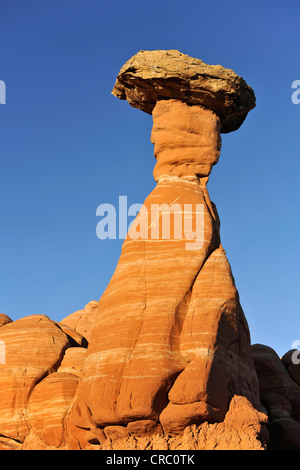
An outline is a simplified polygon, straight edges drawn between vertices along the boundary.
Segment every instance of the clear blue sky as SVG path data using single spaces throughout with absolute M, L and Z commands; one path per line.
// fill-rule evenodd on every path
M 177 49 L 210 64 L 220 64 L 243 76 L 256 93 L 257 105 L 238 131 L 224 136 L 220 160 L 210 176 L 209 192 L 218 209 L 221 220 L 221 238 L 230 262 L 250 329 L 252 342 L 270 345 L 281 355 L 291 348 L 292 341 L 300 339 L 299 310 L 299 240 L 300 230 L 299 205 L 300 143 L 299 139 L 300 107 L 291 103 L 292 81 L 300 79 L 299 57 L 300 33 L 299 2 L 290 0 L 214 1 L 144 1 L 62 0 L 12 0 L 0 3 L 0 42 L 1 46 L 0 79 L 6 82 L 7 105 L 0 105 L 0 149 L 1 161 L 0 184 L 0 311 L 14 319 L 33 314 L 45 314 L 56 321 L 81 308 L 91 300 L 100 298 L 112 275 L 120 254 L 122 240 L 99 240 L 96 236 L 96 207 L 103 203 L 117 204 L 119 195 L 127 195 L 129 204 L 142 203 L 155 185 L 152 173 L 155 161 L 150 136 L 152 124 L 151 117 L 112 96 L 111 91 L 120 68 L 134 54 L 142 49 Z

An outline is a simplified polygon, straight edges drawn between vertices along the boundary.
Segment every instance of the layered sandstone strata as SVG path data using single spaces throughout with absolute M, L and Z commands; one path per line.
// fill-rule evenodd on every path
M 98 307 L 98 301 L 92 300 L 82 309 L 75 312 L 62 319 L 60 323 L 64 325 L 69 327 L 83 336 L 83 337 L 87 342 L 89 341 L 92 328 L 94 321 L 95 316 L 97 315 Z
M 289 351 L 280 359 L 276 352 L 271 348 L 267 346 L 259 344 L 252 345 L 252 352 L 259 381 L 259 387 L 262 400 L 269 418 L 269 448 L 272 450 L 300 450 L 300 383 L 299 379 L 300 375 L 300 362 L 299 360 L 300 352 L 296 350 Z
M 126 430 L 121 433 L 110 436 L 105 442 L 102 447 L 103 450 L 120 450 L 124 449 L 131 450 L 220 450 L 265 450 L 268 437 L 266 432 L 265 425 L 267 421 L 266 415 L 257 411 L 248 401 L 245 397 L 235 396 L 231 401 L 228 412 L 226 413 L 225 418 L 221 423 L 212 423 L 204 422 L 199 425 L 195 425 L 187 426 L 182 433 L 175 435 L 171 435 L 160 432 L 145 435 L 140 432 L 137 434 L 131 432 L 128 425 Z
M 157 185 L 146 199 L 124 242 L 117 268 L 99 303 L 94 301 L 57 323 L 42 315 L 34 315 L 14 322 L 4 314 L 0 314 L 0 390 L 1 402 L 0 425 L 0 449 L 264 449 L 268 438 L 266 431 L 267 413 L 270 420 L 271 446 L 298 448 L 299 443 L 293 434 L 299 424 L 299 372 L 288 353 L 282 361 L 262 345 L 250 349 L 250 335 L 230 266 L 220 240 L 220 225 L 217 211 L 207 192 L 208 178 L 220 155 L 221 134 L 237 129 L 255 104 L 255 96 L 250 87 L 232 71 L 219 66 L 210 66 L 176 51 L 141 51 L 121 69 L 113 91 L 114 95 L 153 115 L 152 139 L 156 161 L 154 175 Z
M 54 370 L 61 359 L 66 348 L 70 346 L 69 339 L 54 322 L 44 315 L 34 315 L 0 326 L 0 342 L 5 345 L 5 360 L 0 365 L 0 393 L 1 399 L 0 404 L 1 408 L 0 419 L 0 435 L 11 438 L 18 442 L 23 442 L 30 429 L 27 410 L 29 399 L 34 388 L 43 378 Z
M 151 114 L 158 100 L 177 99 L 190 105 L 198 105 L 214 111 L 220 118 L 222 122 L 222 132 L 226 133 L 238 129 L 246 117 L 249 111 L 255 107 L 255 94 L 243 79 L 234 72 L 219 65 L 208 65 L 199 59 L 188 56 L 176 50 L 164 50 L 148 51 L 142 50 L 127 61 L 121 69 L 112 92 L 115 96 L 128 101 L 130 105 Z
M 164 433 L 181 433 L 188 426 L 205 422 L 222 422 L 232 399 L 236 395 L 243 396 L 258 410 L 260 404 L 257 378 L 251 354 L 249 331 L 228 261 L 220 240 L 218 213 L 207 192 L 207 182 L 213 166 L 218 162 L 221 145 L 220 133 L 238 127 L 254 104 L 254 93 L 241 78 L 219 66 L 213 70 L 179 53 L 172 51 L 141 52 L 129 61 L 120 72 L 113 93 L 128 100 L 133 106 L 153 114 L 153 127 L 151 137 L 157 162 L 153 172 L 157 185 L 145 201 L 123 244 L 122 251 L 115 273 L 101 299 L 93 327 L 83 371 L 83 378 L 77 390 L 75 402 L 69 418 L 78 429 L 102 429 L 105 436 L 122 433 L 125 427 L 138 427 L 141 434 L 150 426 L 161 428 Z M 164 223 L 168 216 L 169 224 Z

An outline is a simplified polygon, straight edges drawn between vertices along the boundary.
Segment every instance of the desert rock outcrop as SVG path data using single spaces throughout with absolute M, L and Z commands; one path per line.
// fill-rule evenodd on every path
M 232 397 L 232 399 L 224 420 L 220 423 L 211 424 L 207 422 L 197 425 L 187 426 L 181 434 L 175 435 L 170 435 L 159 432 L 145 436 L 141 433 L 137 434 L 129 433 L 125 436 L 120 436 L 116 439 L 108 438 L 102 447 L 103 450 L 119 450 L 123 449 L 132 450 L 226 450 L 265 450 L 268 437 L 265 426 L 267 420 L 266 415 L 257 411 L 249 402 L 246 398 L 239 396 Z
M 300 426 L 299 375 L 288 353 L 281 361 L 272 351 L 261 346 L 251 347 L 249 330 L 229 263 L 220 239 L 220 223 L 217 210 L 208 193 L 207 185 L 213 166 L 218 163 L 221 147 L 221 134 L 237 130 L 255 104 L 254 92 L 241 77 L 219 65 L 211 66 L 177 51 L 140 51 L 121 68 L 112 93 L 153 116 L 153 126 L 151 136 L 156 162 L 153 173 L 156 185 L 143 204 L 124 241 L 120 258 L 110 283 L 99 301 L 91 301 L 82 309 L 56 322 L 44 315 L 34 315 L 13 321 L 4 314 L 0 314 L 0 343 L 3 347 L 0 368 L 0 449 L 97 449 L 101 450 L 134 449 L 265 449 L 270 435 L 272 445 L 298 447 L 293 432 Z M 284 442 L 277 437 L 284 428 Z
M 152 114 L 153 124 L 151 138 L 157 163 L 154 169 L 154 175 L 157 185 L 145 201 L 124 242 L 119 262 L 110 283 L 101 298 L 90 339 L 81 382 L 76 393 L 78 404 L 70 415 L 70 419 L 78 428 L 89 427 L 90 423 L 110 434 L 118 435 L 135 422 L 146 423 L 157 423 L 165 433 L 178 434 L 192 424 L 223 422 L 234 395 L 243 396 L 259 410 L 258 382 L 251 355 L 249 331 L 228 261 L 220 241 L 218 213 L 207 192 L 208 177 L 219 158 L 221 143 L 220 133 L 229 131 L 239 127 L 255 103 L 254 93 L 239 76 L 219 66 L 212 67 L 175 51 L 141 51 L 120 70 L 113 92 L 118 97 L 127 99 L 130 104 Z M 85 415 L 85 423 L 81 412 L 82 408 L 89 411 Z
M 259 344 L 252 345 L 252 352 L 259 381 L 260 395 L 267 412 L 269 420 L 269 448 L 273 450 L 300 450 L 300 387 L 297 381 L 300 375 L 300 364 L 292 362 L 292 355 L 294 351 L 288 351 L 281 360 L 276 352 L 271 348 L 267 346 Z
M 0 434 L 20 442 L 23 442 L 30 429 L 27 412 L 28 402 L 34 388 L 44 377 L 54 371 L 62 359 L 65 349 L 70 346 L 68 338 L 57 325 L 46 316 L 42 315 L 32 315 L 13 322 L 10 322 L 0 327 L 0 340 L 5 346 L 5 363 L 0 364 Z
M 97 314 L 98 308 L 98 301 L 92 300 L 82 309 L 75 312 L 62 319 L 60 323 L 69 327 L 81 335 L 88 342 L 90 338 L 92 328 L 94 320 L 94 318 Z

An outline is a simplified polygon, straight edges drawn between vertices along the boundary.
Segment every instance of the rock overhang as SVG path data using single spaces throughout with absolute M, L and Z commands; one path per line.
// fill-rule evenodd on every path
M 208 65 L 199 59 L 193 58 L 176 50 L 159 50 L 149 51 L 141 50 L 124 64 L 119 73 L 112 91 L 113 95 L 123 100 L 127 100 L 131 106 L 151 114 L 158 100 L 176 99 L 186 103 L 191 106 L 198 105 L 214 111 L 220 119 L 222 124 L 221 133 L 227 133 L 237 130 L 243 123 L 249 111 L 255 107 L 256 103 L 255 93 L 244 79 L 231 70 L 219 65 Z

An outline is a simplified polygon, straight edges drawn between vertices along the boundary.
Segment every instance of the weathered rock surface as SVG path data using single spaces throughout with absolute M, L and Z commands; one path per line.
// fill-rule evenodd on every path
M 208 65 L 198 59 L 190 57 L 176 50 L 165 50 L 146 51 L 142 50 L 128 60 L 119 73 L 112 93 L 121 99 L 126 99 L 130 105 L 151 114 L 158 100 L 175 99 L 191 105 L 199 105 L 213 111 L 220 118 L 222 125 L 222 132 L 226 133 L 238 129 L 243 122 L 248 112 L 255 107 L 255 94 L 245 81 L 234 72 L 219 65 Z
M 229 96 L 236 102 L 252 95 L 248 86 L 232 72 L 222 68 L 210 69 L 210 79 L 204 85 L 203 76 L 208 76 L 208 69 L 177 52 L 158 51 L 154 54 L 142 53 L 124 66 L 119 75 L 113 93 L 117 96 L 128 99 L 131 104 L 152 113 L 153 119 L 152 141 L 157 162 L 154 172 L 157 185 L 145 201 L 124 242 L 119 262 L 110 283 L 99 302 L 98 313 L 95 317 L 82 375 L 69 419 L 79 430 L 97 428 L 103 429 L 105 436 L 115 440 L 125 438 L 133 422 L 153 423 L 161 427 L 164 433 L 175 434 L 182 433 L 187 426 L 204 422 L 223 422 L 233 395 L 241 395 L 258 409 L 260 404 L 257 379 L 251 354 L 249 329 L 239 301 L 239 297 L 225 252 L 221 246 L 217 211 L 208 194 L 206 185 L 213 165 L 218 162 L 221 144 L 220 131 L 225 128 L 227 132 L 241 121 L 241 106 L 231 108 Z M 161 81 L 155 74 L 169 67 L 173 74 L 169 81 L 167 71 Z M 243 110 L 243 119 L 255 102 L 250 100 Z M 188 101 L 186 91 L 187 83 L 191 84 Z M 180 83 L 179 89 L 172 85 Z
M 266 450 L 268 435 L 266 428 L 267 418 L 264 413 L 259 413 L 244 397 L 234 396 L 231 401 L 228 411 L 223 422 L 211 424 L 205 422 L 199 425 L 187 426 L 181 434 L 173 435 L 165 434 L 157 424 L 153 425 L 152 421 L 131 423 L 127 426 L 107 426 L 103 435 L 98 431 L 98 438 L 93 437 L 85 449 L 92 450 L 173 450 Z M 65 444 L 56 445 L 61 438 L 61 427 L 53 428 L 54 432 L 44 427 L 49 416 L 36 423 L 37 432 L 32 429 L 22 445 L 11 439 L 1 437 L 0 444 L 0 450 L 30 450 L 34 449 L 51 450 L 59 449 L 66 450 L 75 449 L 76 445 L 70 446 L 70 440 Z M 88 431 L 81 430 L 87 437 Z M 62 406 L 61 412 L 66 407 Z M 57 409 L 54 414 L 57 415 Z
M 1 313 L 0 320 L 1 363 L 0 368 L 0 449 L 97 449 L 101 450 L 146 449 L 265 449 L 270 435 L 270 448 L 298 448 L 300 420 L 299 375 L 289 353 L 281 361 L 273 350 L 260 345 L 251 348 L 249 330 L 229 263 L 221 243 L 219 217 L 207 191 L 208 176 L 219 158 L 221 145 L 220 133 L 237 129 L 255 104 L 255 94 L 240 76 L 220 66 L 211 66 L 175 51 L 141 51 L 121 69 L 112 94 L 153 115 L 152 139 L 156 161 L 153 175 L 157 183 L 128 231 L 114 275 L 99 302 L 91 301 L 84 308 L 64 318 L 59 324 L 44 315 L 35 315 L 15 321 Z
M 37 383 L 46 375 L 56 368 L 62 357 L 65 349 L 69 346 L 68 338 L 54 322 L 44 315 L 34 315 L 0 326 L 0 339 L 5 345 L 6 359 L 5 364 L 0 364 L 0 434 L 22 442 L 29 431 L 29 425 L 27 417 L 27 407 L 30 394 Z
M 59 325 L 44 315 L 32 315 L 16 321 L 11 320 L 0 327 L 0 343 L 5 346 L 5 360 L 0 365 L 0 449 L 41 448 L 49 446 L 56 448 L 66 443 L 66 432 L 64 423 L 67 412 L 73 400 L 83 366 L 86 349 L 81 347 L 72 347 L 75 343 L 73 338 L 80 339 L 80 335 L 68 327 L 66 334 Z
M 296 383 L 299 387 L 300 385 L 300 351 L 295 349 L 288 351 L 281 359 L 282 362 L 286 367 L 291 377 Z
M 99 427 L 123 426 L 138 420 L 153 420 L 161 424 L 165 432 L 177 433 L 189 425 L 223 420 L 233 395 L 239 394 L 248 398 L 250 402 L 259 407 L 258 384 L 251 355 L 248 325 L 243 313 L 228 261 L 220 242 L 218 214 L 208 195 L 206 183 L 213 164 L 218 160 L 220 148 L 220 131 L 219 118 L 211 111 L 198 106 L 190 106 L 177 100 L 158 101 L 153 111 L 153 129 L 152 134 L 157 162 L 157 186 L 147 198 L 123 245 L 120 260 L 110 283 L 99 302 L 99 312 L 93 327 L 81 382 L 77 396 L 90 412 L 90 419 Z M 181 224 L 186 215 L 184 208 L 189 207 L 188 218 L 201 237 L 193 242 L 177 234 L 175 224 L 164 224 L 163 212 L 148 220 L 157 204 L 173 207 L 174 202 L 178 209 L 174 218 L 180 214 Z M 203 227 L 197 226 L 198 206 L 203 210 Z M 164 228 L 171 230 L 165 237 Z
M 257 344 L 252 346 L 252 351 L 256 369 L 258 375 L 261 398 L 267 411 L 269 420 L 269 433 L 270 437 L 269 446 L 270 449 L 284 450 L 300 450 L 300 388 L 298 383 L 293 379 L 293 375 L 299 378 L 299 373 L 300 365 L 291 363 L 291 357 L 293 350 L 286 353 L 281 360 L 273 349 L 265 345 Z M 289 367 L 293 373 L 290 375 Z
M 158 182 L 164 178 L 170 181 L 170 176 L 197 181 L 198 177 L 207 177 L 210 173 L 213 166 L 218 162 L 221 146 L 220 130 L 221 126 L 220 121 L 216 114 L 205 108 L 198 106 L 190 106 L 178 100 L 171 99 L 158 101 L 152 113 L 153 119 L 153 126 L 151 136 L 151 140 L 154 145 L 154 154 L 157 161 L 153 173 L 154 178 Z
M 2 326 L 8 323 L 12 322 L 12 319 L 8 316 L 5 314 L 1 313 L 0 316 L 0 326 Z
M 63 372 L 54 372 L 46 377 L 36 385 L 30 397 L 27 409 L 28 417 L 31 427 L 31 432 L 38 436 L 46 445 L 58 448 L 66 444 L 65 421 L 67 413 L 73 401 L 76 390 L 80 379 L 74 374 Z
M 257 412 L 245 397 L 236 396 L 232 398 L 229 409 L 223 422 L 211 424 L 205 422 L 199 425 L 195 425 L 187 426 L 181 434 L 175 435 L 164 434 L 162 431 L 147 435 L 131 433 L 128 429 L 130 425 L 127 426 L 127 431 L 123 429 L 123 436 L 115 434 L 110 436 L 101 447 L 102 450 L 120 450 L 122 449 L 133 450 L 242 450 L 246 449 L 251 450 L 265 450 L 268 438 L 268 434 L 266 430 L 266 414 Z
M 88 342 L 90 338 L 92 328 L 94 321 L 95 316 L 97 315 L 98 307 L 98 301 L 92 300 L 82 309 L 75 312 L 69 315 L 61 320 L 61 324 L 69 327 L 73 330 L 78 333 Z
M 66 350 L 57 372 L 71 373 L 77 376 L 81 377 L 85 358 L 86 358 L 86 352 L 87 352 L 86 348 L 80 347 L 71 347 Z
M 87 350 L 81 347 L 71 347 L 68 337 L 55 322 L 42 315 L 36 315 L 12 322 L 0 328 L 0 336 L 6 340 L 8 363 L 2 365 L 0 372 L 2 378 L 1 398 L 2 404 L 0 436 L 0 450 L 62 449 L 137 450 L 175 450 L 248 449 L 257 450 L 261 449 L 300 450 L 299 436 L 300 432 L 299 414 L 300 388 L 289 373 L 289 367 L 297 376 L 299 365 L 292 354 L 298 358 L 298 350 L 288 351 L 281 360 L 273 349 L 263 345 L 253 345 L 252 351 L 259 380 L 260 390 L 264 413 L 259 413 L 246 397 L 243 391 L 229 399 L 229 409 L 225 413 L 224 419 L 215 422 L 196 420 L 197 409 L 190 416 L 194 424 L 190 424 L 186 413 L 184 426 L 171 426 L 170 432 L 158 422 L 150 419 L 131 421 L 127 424 L 106 426 L 101 430 L 92 419 L 88 427 L 80 429 L 72 423 L 72 408 L 77 403 L 75 398 L 81 378 Z M 17 386 L 13 389 L 3 378 L 12 373 Z M 176 393 L 175 382 L 169 394 L 177 397 L 174 401 L 180 401 Z M 88 415 L 83 406 L 80 411 L 85 423 Z M 193 383 L 191 379 L 191 390 L 182 391 L 184 396 L 193 391 Z M 217 384 L 222 383 L 222 376 L 219 370 Z M 58 360 L 54 359 L 55 348 L 58 353 Z M 219 273 L 219 279 L 224 279 L 224 273 Z M 170 415 L 176 421 L 176 412 Z M 19 345 L 15 350 L 10 343 Z M 15 400 L 14 408 L 8 405 Z M 23 390 L 23 401 L 19 400 Z M 52 343 L 50 352 L 49 338 Z M 199 326 L 195 325 L 196 332 Z

